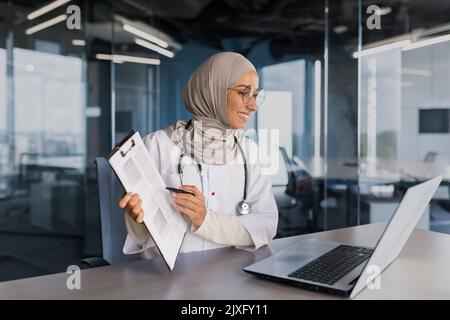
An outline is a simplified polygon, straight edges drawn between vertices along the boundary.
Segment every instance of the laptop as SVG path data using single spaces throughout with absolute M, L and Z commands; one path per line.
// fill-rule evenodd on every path
M 443 176 L 439 176 L 409 188 L 385 229 L 375 248 L 371 248 L 314 239 L 301 240 L 271 256 L 257 262 L 244 268 L 246 272 L 271 280 L 293 284 L 306 289 L 338 295 L 354 297 L 362 290 L 388 266 L 396 259 L 422 215 L 441 182 Z

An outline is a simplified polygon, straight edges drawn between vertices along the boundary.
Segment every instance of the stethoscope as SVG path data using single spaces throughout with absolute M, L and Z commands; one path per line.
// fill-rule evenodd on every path
M 248 215 L 251 211 L 251 207 L 247 200 L 247 182 L 248 178 L 247 163 L 246 157 L 243 150 L 236 137 L 234 136 L 235 143 L 237 144 L 239 150 L 244 161 L 244 185 L 243 198 L 236 206 L 237 211 L 242 215 Z M 181 183 L 183 186 L 183 168 L 181 163 L 184 156 L 188 156 L 192 158 L 196 163 L 197 170 L 201 181 L 202 193 L 204 193 L 203 186 L 202 165 L 198 162 L 193 153 L 186 155 L 183 151 L 180 155 L 177 168 Z M 190 122 L 187 123 L 186 128 L 189 126 Z

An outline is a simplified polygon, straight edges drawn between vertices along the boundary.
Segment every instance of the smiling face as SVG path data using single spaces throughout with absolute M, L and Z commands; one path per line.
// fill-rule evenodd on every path
M 227 93 L 227 121 L 230 128 L 235 129 L 243 129 L 245 126 L 250 115 L 258 109 L 254 98 L 248 99 L 243 99 L 249 86 L 251 86 L 251 95 L 254 95 L 258 91 L 259 79 L 256 71 L 250 70 L 233 83 Z M 249 100 L 246 104 L 245 100 Z

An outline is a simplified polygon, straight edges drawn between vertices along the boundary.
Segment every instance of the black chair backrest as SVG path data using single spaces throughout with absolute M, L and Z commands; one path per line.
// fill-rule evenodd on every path
M 288 177 L 288 183 L 286 189 L 286 193 L 294 197 L 302 197 L 306 195 L 310 195 L 312 191 L 312 179 L 309 173 L 298 165 L 293 159 L 290 159 L 284 147 L 279 147 L 283 157 L 286 166 Z
M 424 158 L 424 160 L 423 161 L 428 163 L 432 163 L 434 162 L 436 158 L 438 153 L 436 152 L 430 151 L 432 152 L 428 152 Z
M 100 208 L 101 226 L 102 238 L 103 258 L 111 264 L 122 263 L 120 262 L 132 261 L 140 259 L 139 255 L 125 255 L 122 250 L 126 238 L 127 232 L 124 219 L 124 212 L 118 205 L 119 199 L 125 192 L 119 180 L 110 165 L 105 158 L 99 157 L 96 160 L 98 183 L 98 191 Z

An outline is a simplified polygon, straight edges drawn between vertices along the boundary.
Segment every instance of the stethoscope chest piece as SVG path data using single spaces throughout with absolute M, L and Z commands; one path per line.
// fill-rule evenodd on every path
M 243 215 L 249 214 L 251 210 L 251 206 L 250 205 L 247 201 L 243 200 L 237 204 L 237 209 L 240 214 Z

